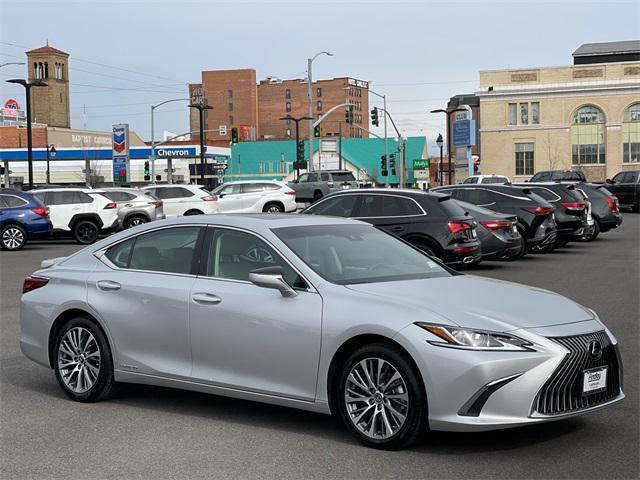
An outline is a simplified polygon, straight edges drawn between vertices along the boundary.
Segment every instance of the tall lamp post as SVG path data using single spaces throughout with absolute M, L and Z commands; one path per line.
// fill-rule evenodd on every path
M 173 99 L 162 102 L 155 105 L 151 105 L 151 159 L 151 183 L 155 184 L 155 150 L 154 127 L 154 110 L 159 107 L 165 104 L 173 102 L 182 101 L 189 101 L 189 98 L 176 98 L 178 99 Z
M 299 123 L 304 120 L 308 120 L 312 121 L 314 119 L 311 117 L 306 116 L 297 118 L 295 118 L 289 115 L 288 116 L 279 118 L 282 120 L 286 120 L 295 122 L 296 146 L 296 152 L 298 152 L 299 138 Z M 305 158 L 300 159 L 296 154 L 296 162 L 297 168 L 296 177 L 299 177 L 299 162 Z M 312 156 L 311 154 L 309 165 L 311 164 Z M 312 130 L 313 130 L 313 125 L 311 126 Z
M 27 140 L 28 182 L 29 189 L 33 189 L 33 164 L 32 137 L 31 114 L 31 98 L 30 91 L 32 87 L 44 87 L 48 85 L 40 79 L 35 79 L 31 81 L 27 81 L 23 79 L 11 79 L 6 82 L 22 85 L 25 89 L 26 101 Z
M 199 113 L 200 147 L 200 180 L 202 185 L 205 185 L 205 162 L 204 139 L 204 111 L 207 110 L 212 109 L 212 107 L 208 105 L 196 104 L 191 103 L 188 107 L 198 109 Z
M 457 108 L 455 109 L 450 109 L 440 109 L 432 110 L 431 113 L 445 113 L 447 121 L 447 141 L 448 163 L 448 170 L 447 168 L 448 176 L 448 184 L 450 185 L 452 184 L 451 177 L 452 179 L 451 158 L 452 157 L 451 152 L 450 117 L 456 112 L 466 112 L 466 109 Z
M 322 51 L 317 53 L 312 57 L 308 59 L 308 68 L 307 72 L 308 88 L 308 118 L 309 156 L 309 171 L 313 171 L 313 123 L 312 88 L 312 63 L 318 56 L 322 55 L 333 56 L 333 54 L 327 51 Z M 298 128 L 297 123 L 295 128 Z
M 52 143 L 51 145 L 47 144 L 46 147 L 46 184 L 49 185 L 50 183 L 50 158 L 55 158 L 56 152 L 55 146 Z
M 436 144 L 438 145 L 440 152 L 440 160 L 437 171 L 437 181 L 441 186 L 442 184 L 442 175 L 443 153 L 443 145 L 444 143 L 443 138 L 441 134 L 439 134 L 436 140 Z

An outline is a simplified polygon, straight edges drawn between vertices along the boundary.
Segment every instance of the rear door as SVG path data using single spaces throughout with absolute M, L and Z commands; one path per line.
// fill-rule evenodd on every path
M 45 194 L 44 203 L 49 206 L 50 212 L 50 218 L 54 229 L 58 229 L 69 230 L 69 224 L 73 216 L 81 213 L 85 210 L 83 205 L 74 203 L 75 198 L 74 191 L 50 191 Z M 37 196 L 40 193 L 36 192 Z
M 265 192 L 265 183 L 248 183 L 246 184 L 242 184 L 241 193 L 242 191 L 241 199 L 241 203 L 243 211 L 250 212 L 262 212 L 262 203 Z
M 332 196 L 315 203 L 303 212 L 304 214 L 334 216 L 337 217 L 349 218 L 355 216 L 358 204 L 362 197 L 362 195 L 356 194 L 345 194 Z
M 356 213 L 355 218 L 368 222 L 378 227 L 388 231 L 396 235 L 401 236 L 408 232 L 411 223 L 411 219 L 425 214 L 424 210 L 420 207 L 416 201 L 410 198 L 396 195 L 375 193 L 362 195 L 358 210 Z
M 222 188 L 218 193 L 218 202 L 223 213 L 227 213 L 238 212 L 242 210 L 242 203 L 241 184 L 231 184 Z
M 177 186 L 158 188 L 155 191 L 155 195 L 159 197 L 163 202 L 165 215 L 169 218 L 183 215 L 188 210 L 196 205 L 191 205 L 195 199 L 193 192 L 183 187 Z

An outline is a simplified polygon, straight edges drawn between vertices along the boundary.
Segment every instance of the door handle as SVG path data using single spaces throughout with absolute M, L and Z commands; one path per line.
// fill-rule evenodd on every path
M 124 207 L 131 207 L 134 205 L 130 203 L 129 204 L 125 204 Z
M 77 211 L 82 209 L 79 207 L 74 207 L 73 206 L 72 211 Z
M 394 226 L 396 227 L 392 227 L 391 230 L 395 232 L 403 231 L 405 228 L 406 227 L 398 226 Z
M 97 282 L 96 281 L 96 285 L 99 290 L 106 291 L 114 291 L 118 290 L 122 287 L 121 286 L 118 282 L 107 280 L 101 280 Z
M 191 298 L 195 303 L 212 305 L 219 304 L 222 300 L 218 296 L 208 293 L 199 292 L 201 293 L 196 293 L 192 294 Z

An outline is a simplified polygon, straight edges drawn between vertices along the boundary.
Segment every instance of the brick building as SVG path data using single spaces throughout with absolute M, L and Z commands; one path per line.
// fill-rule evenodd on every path
M 212 109 L 205 112 L 205 130 L 214 130 L 206 133 L 207 140 L 230 140 L 231 127 L 238 127 L 240 140 L 278 140 L 295 138 L 295 122 L 279 120 L 285 116 L 299 117 L 308 116 L 307 83 L 304 79 L 282 80 L 271 77 L 256 83 L 256 72 L 252 69 L 203 71 L 201 83 L 189 85 L 190 98 L 203 97 Z M 321 130 L 323 136 L 337 136 L 340 130 L 344 138 L 362 138 L 367 136 L 363 129 L 369 129 L 368 83 L 347 77 L 313 81 L 312 96 L 313 117 L 317 118 L 334 106 L 343 103 L 353 103 L 354 125 L 345 124 L 345 109 L 338 109 L 323 122 Z M 196 133 L 199 129 L 198 111 L 193 109 L 190 113 L 190 130 Z M 300 122 L 300 138 L 308 138 L 308 122 Z

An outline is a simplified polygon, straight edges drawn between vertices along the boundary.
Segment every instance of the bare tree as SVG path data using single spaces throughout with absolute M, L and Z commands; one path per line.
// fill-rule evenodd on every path
M 560 168 L 564 168 L 562 153 L 559 140 L 555 138 L 551 138 L 550 132 L 547 132 L 547 136 L 543 143 L 543 147 L 547 152 L 548 170 L 555 170 Z

